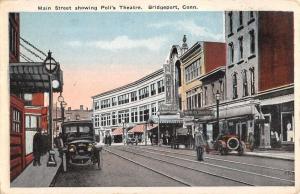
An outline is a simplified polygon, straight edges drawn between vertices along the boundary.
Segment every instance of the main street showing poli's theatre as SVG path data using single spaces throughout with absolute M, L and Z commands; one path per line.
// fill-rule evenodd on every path
M 52 138 L 52 151 L 56 160 L 53 168 L 47 154 L 41 158 L 51 165 L 41 167 L 40 169 L 58 168 L 52 174 L 48 186 L 63 187 L 172 187 L 195 186 L 295 186 L 294 149 L 295 134 L 294 103 L 293 13 L 287 12 L 225 11 L 224 15 L 225 21 L 225 42 L 198 41 L 190 45 L 186 44 L 189 37 L 184 35 L 179 45 L 175 44 L 165 49 L 169 53 L 166 61 L 162 61 L 162 68 L 153 70 L 153 72 L 130 83 L 104 92 L 96 93 L 91 98 L 93 106 L 91 110 L 81 107 L 77 110 L 65 107 L 62 89 L 56 89 L 52 92 L 60 92 L 60 107 L 46 110 L 51 113 L 52 120 L 50 132 L 46 131 Z M 26 175 L 33 175 L 36 168 L 32 168 L 31 159 L 26 156 L 25 160 L 28 164 L 19 172 L 13 171 L 12 186 L 26 186 Z M 200 133 L 205 140 L 203 160 L 199 160 L 196 150 L 197 146 L 195 140 Z M 80 122 L 84 122 L 92 129 L 91 142 L 87 140 L 89 135 L 81 136 L 87 128 L 81 128 Z M 84 165 L 88 160 L 91 165 Z M 63 143 L 59 145 L 60 137 Z M 47 88 L 39 91 L 48 91 Z M 15 76 L 16 72 L 10 75 Z

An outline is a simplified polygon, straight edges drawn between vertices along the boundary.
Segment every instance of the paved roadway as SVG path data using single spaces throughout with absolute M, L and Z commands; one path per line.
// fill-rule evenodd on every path
M 290 186 L 294 185 L 294 162 L 281 160 L 246 156 L 238 156 L 233 154 L 225 156 L 221 156 L 216 153 L 206 154 L 204 163 L 196 161 L 195 151 L 191 150 L 176 150 L 162 147 L 142 146 L 112 146 L 105 148 L 103 155 L 104 165 L 102 170 L 97 170 L 94 166 L 86 167 L 74 167 L 65 173 L 59 173 L 55 182 L 55 186 L 60 187 L 86 187 L 84 186 L 98 187 L 102 186 L 107 187 L 114 187 L 118 186 L 127 187 L 144 187 L 151 186 L 155 187 L 162 186 L 170 187 L 179 186 L 245 186 L 249 185 L 260 186 Z

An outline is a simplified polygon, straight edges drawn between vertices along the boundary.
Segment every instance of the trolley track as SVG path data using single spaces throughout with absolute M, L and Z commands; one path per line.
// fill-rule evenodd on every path
M 266 169 L 278 171 L 281 171 L 288 174 L 294 174 L 294 171 L 286 169 L 274 167 L 262 165 L 252 164 L 247 163 L 243 162 L 234 161 L 232 160 L 222 159 L 205 156 L 204 158 L 212 161 L 216 161 L 227 162 L 229 163 L 241 165 L 253 167 L 262 169 Z M 147 148 L 146 147 L 140 148 L 135 147 L 136 149 L 145 150 L 159 151 L 160 152 L 173 154 L 185 156 L 192 157 L 194 157 L 195 159 L 196 155 L 194 154 L 190 154 L 182 153 L 174 151 L 170 151 L 161 149 Z
M 107 151 L 113 154 L 117 155 L 122 158 L 132 162 L 139 165 L 143 166 L 149 169 L 149 168 L 150 167 L 137 163 L 139 162 L 133 161 L 133 160 L 116 153 L 116 152 L 110 150 L 115 150 L 123 152 L 130 153 L 134 155 L 136 155 L 149 159 L 161 162 L 168 164 L 170 164 L 174 166 L 190 170 L 196 172 L 219 178 L 231 181 L 242 185 L 251 186 L 255 186 L 255 185 L 248 182 L 242 181 L 241 180 L 232 178 L 227 176 L 221 175 L 207 171 L 193 168 L 183 165 L 178 164 L 176 163 L 161 159 L 152 157 L 126 150 L 127 149 L 121 149 L 117 148 L 113 147 L 115 148 L 104 149 Z M 150 170 L 151 170 L 160 174 L 166 174 L 161 172 L 156 170 L 157 169 L 150 168 Z M 188 185 L 191 186 L 194 184 L 190 184 L 188 183 L 184 185 Z M 167 175 L 168 177 L 172 177 L 173 180 L 173 176 Z M 177 180 L 179 179 L 178 178 L 174 178 Z M 180 181 L 182 181 L 183 180 L 178 180 Z
M 160 157 L 165 157 L 186 162 L 195 164 L 199 165 L 199 164 L 203 166 L 204 165 L 211 167 L 214 169 L 217 168 L 224 171 L 224 170 L 228 173 L 232 174 L 232 172 L 240 173 L 239 177 L 240 176 L 243 175 L 245 180 L 247 178 L 244 176 L 258 177 L 266 179 L 269 181 L 273 182 L 272 184 L 276 186 L 277 182 L 282 184 L 284 181 L 284 185 L 294 185 L 295 182 L 292 180 L 290 180 L 273 176 L 266 175 L 238 169 L 233 168 L 219 165 L 217 165 L 205 162 L 201 162 L 194 160 L 187 159 L 183 158 L 179 158 L 174 156 L 168 156 L 170 155 L 156 153 L 143 150 L 138 150 L 140 151 L 149 153 L 146 155 L 134 152 L 139 149 L 134 146 L 130 146 L 125 148 L 127 149 L 122 151 L 128 152 L 153 159 L 160 160 L 158 161 L 170 163 L 183 167 L 187 167 L 188 165 L 187 164 L 184 166 L 177 163 L 171 162 L 157 158 L 153 158 L 153 154 L 157 155 Z M 241 176 L 238 181 L 240 181 L 244 183 L 252 185 L 256 185 L 257 184 L 253 184 L 246 181 L 241 181 Z M 237 176 L 233 176 L 234 178 L 226 176 L 227 179 L 236 180 L 235 177 Z M 217 171 L 214 173 L 210 173 L 212 172 L 204 171 L 218 176 Z M 152 157 L 148 156 L 152 153 Z M 220 176 L 224 178 L 224 177 L 225 176 L 221 175 Z M 131 151 L 127 150 L 130 149 Z

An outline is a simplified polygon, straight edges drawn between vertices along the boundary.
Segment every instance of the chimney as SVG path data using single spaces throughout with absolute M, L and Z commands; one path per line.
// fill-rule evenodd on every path
M 80 105 L 80 110 L 83 110 L 83 105 Z
M 71 107 L 67 107 L 69 108 L 66 110 L 71 111 Z
M 87 106 L 86 111 L 88 111 L 88 107 Z

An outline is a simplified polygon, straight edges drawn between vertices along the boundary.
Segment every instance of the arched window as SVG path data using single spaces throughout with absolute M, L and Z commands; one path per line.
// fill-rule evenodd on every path
M 244 70 L 242 72 L 243 88 L 243 96 L 248 96 L 248 87 L 247 76 L 247 72 L 248 71 Z

